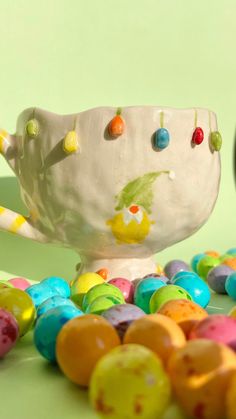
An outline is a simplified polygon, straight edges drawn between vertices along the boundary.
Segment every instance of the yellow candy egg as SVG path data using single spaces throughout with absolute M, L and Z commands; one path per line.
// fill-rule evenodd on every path
M 236 398 L 236 372 L 235 372 L 229 384 L 229 385 L 226 398 L 226 405 L 227 419 L 235 419 L 236 417 L 236 402 L 235 404 Z
M 92 272 L 89 272 L 82 274 L 75 280 L 73 282 L 71 286 L 71 298 L 74 302 L 80 306 L 82 305 L 82 301 L 85 294 L 94 286 L 105 282 L 103 278 L 99 274 Z
M 18 323 L 20 336 L 25 335 L 32 327 L 34 323 L 36 316 L 36 311 L 32 300 L 28 294 L 21 290 L 16 288 L 5 288 L 0 290 L 0 307 L 12 313 Z
M 234 306 L 230 311 L 228 315 L 231 317 L 232 317 L 236 318 L 236 306 Z
M 136 418 L 143 419 L 160 418 L 169 404 L 171 391 L 169 379 L 163 367 L 160 359 L 149 349 L 137 344 L 127 344 L 116 348 L 102 358 L 98 363 L 93 373 L 90 384 L 90 399 L 94 408 L 101 418 L 112 419 L 129 419 Z

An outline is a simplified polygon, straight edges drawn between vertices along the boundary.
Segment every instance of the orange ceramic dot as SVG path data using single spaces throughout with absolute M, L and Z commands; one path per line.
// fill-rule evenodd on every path
M 187 337 L 194 325 L 199 321 L 208 316 L 208 313 L 200 306 L 192 301 L 183 299 L 177 300 L 171 300 L 166 303 L 162 306 L 158 312 L 163 315 L 167 316 L 176 322 L 181 328 Z
M 226 406 L 227 418 L 230 419 L 235 419 L 236 417 L 236 402 L 235 404 L 236 396 L 236 373 L 234 373 L 229 385 L 226 398 Z
M 218 258 L 220 257 L 220 253 L 216 252 L 218 251 L 211 250 L 207 250 L 209 251 L 205 251 L 204 253 L 209 256 L 213 257 Z
M 233 374 L 236 370 L 236 356 L 234 352 L 226 346 L 207 339 L 197 339 L 199 340 L 189 341 L 183 348 L 179 349 L 172 354 L 169 360 L 167 369 L 171 380 L 176 397 L 188 417 L 200 419 L 221 419 L 225 417 L 226 399 L 226 390 Z
M 183 347 L 185 345 L 186 341 L 184 334 L 178 325 L 174 321 L 163 315 L 159 314 L 151 314 L 142 317 L 132 322 L 125 335 L 123 340 L 124 344 L 133 343 L 140 344 L 152 350 L 166 363 L 170 355 L 175 349 Z
M 230 258 L 223 261 L 224 265 L 226 265 L 235 270 L 236 270 L 236 257 L 232 257 L 234 258 Z
M 104 280 L 107 280 L 108 276 L 108 269 L 106 268 L 102 268 L 100 269 L 96 272 L 96 273 L 101 276 Z
M 56 347 L 56 357 L 59 365 L 64 374 L 73 382 L 82 386 L 88 386 L 92 372 L 98 360 L 112 349 L 120 344 L 120 340 L 118 335 L 114 328 L 103 317 L 96 315 L 82 315 L 84 316 L 74 318 L 65 324 L 58 335 Z
M 109 133 L 112 138 L 116 138 L 121 135 L 123 134 L 124 130 L 124 122 L 123 118 L 119 115 L 116 115 L 110 122 L 108 128 Z

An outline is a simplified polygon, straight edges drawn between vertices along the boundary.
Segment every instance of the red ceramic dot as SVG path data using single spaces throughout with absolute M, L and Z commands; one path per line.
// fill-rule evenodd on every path
M 204 138 L 204 133 L 202 129 L 203 128 L 197 127 L 194 131 L 192 138 L 192 142 L 197 145 L 201 144 Z
M 135 205 L 132 205 L 129 209 L 131 213 L 135 214 L 136 213 L 139 211 L 139 206 Z

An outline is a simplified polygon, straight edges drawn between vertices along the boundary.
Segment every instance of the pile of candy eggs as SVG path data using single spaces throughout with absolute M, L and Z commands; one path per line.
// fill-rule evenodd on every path
M 109 278 L 109 273 L 105 268 L 97 272 L 87 272 L 80 275 L 69 284 L 62 278 L 54 277 L 46 278 L 37 284 L 31 285 L 18 280 L 0 281 L 0 357 L 4 356 L 14 345 L 18 338 L 33 329 L 33 339 L 38 352 L 49 362 L 56 363 L 65 376 L 76 385 L 89 389 L 89 400 L 100 418 L 160 418 L 164 419 L 205 418 L 220 419 L 224 417 L 235 419 L 235 406 L 233 402 L 236 392 L 236 307 L 228 315 L 218 314 L 209 315 L 207 311 L 212 292 L 223 294 L 229 294 L 230 298 L 236 299 L 236 249 L 231 249 L 221 256 L 215 251 L 202 252 L 194 256 L 190 264 L 179 260 L 170 261 L 164 268 L 158 267 L 158 271 L 132 282 L 125 278 Z M 6 339 L 6 325 L 10 325 L 12 340 Z M 26 322 L 25 312 L 29 314 Z M 13 306 L 20 308 L 16 312 Z

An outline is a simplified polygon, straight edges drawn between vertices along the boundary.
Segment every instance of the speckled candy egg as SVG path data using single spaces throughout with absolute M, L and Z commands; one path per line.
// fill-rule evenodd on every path
M 170 283 L 173 284 L 174 284 L 177 279 L 181 278 L 186 276 L 189 277 L 191 276 L 192 278 L 199 277 L 195 272 L 185 271 L 180 271 L 178 272 L 171 278 Z
M 0 292 L 1 290 L 1 289 L 8 288 L 14 288 L 14 287 L 10 282 L 3 280 L 0 281 Z
M 163 287 L 154 292 L 150 300 L 150 312 L 152 313 L 156 313 L 161 307 L 164 304 L 168 301 L 172 300 L 181 299 L 187 299 L 192 301 L 192 298 L 188 292 L 182 288 L 176 285 L 168 285 L 165 287 Z
M 203 338 L 210 339 L 229 346 L 236 351 L 236 319 L 232 317 L 221 314 L 216 315 L 211 315 L 204 319 L 194 326 L 189 335 L 189 339 L 199 339 Z
M 103 313 L 103 317 L 116 329 L 121 339 L 122 340 L 125 333 L 127 329 L 133 321 L 145 315 L 145 313 L 143 310 L 136 306 L 131 304 L 121 304 L 112 307 Z
M 142 345 L 147 347 L 158 355 L 162 360 L 165 365 L 167 361 L 172 352 L 178 348 L 182 347 L 186 344 L 186 340 L 185 336 L 183 332 L 177 324 L 171 319 L 161 314 L 150 314 L 143 317 L 139 319 L 134 321 L 129 327 L 126 332 L 124 338 L 124 343 L 134 343 Z
M 108 283 L 113 285 L 120 289 L 121 293 L 122 292 L 126 303 L 131 303 L 133 302 L 134 294 L 134 286 L 132 282 L 127 279 L 123 278 L 114 278 L 110 280 L 109 281 Z
M 85 313 L 88 314 L 94 314 L 101 315 L 102 313 L 115 305 L 121 304 L 120 303 L 120 299 L 116 298 L 115 296 L 109 295 L 102 295 L 102 296 L 95 298 L 87 307 Z
M 227 294 L 225 287 L 226 280 L 229 275 L 234 272 L 234 270 L 228 266 L 223 264 L 224 265 L 221 265 L 217 266 L 209 271 L 207 277 L 207 281 L 209 285 L 212 290 L 219 294 Z
M 208 316 L 208 313 L 204 309 L 194 302 L 186 299 L 180 299 L 176 300 L 171 300 L 162 305 L 158 313 L 162 314 L 169 317 L 178 324 L 187 337 L 194 325 L 200 321 Z
M 165 265 L 164 270 L 166 276 L 170 279 L 178 272 L 181 271 L 190 271 L 190 269 L 189 265 L 185 262 L 181 260 L 171 260 Z
M 29 295 L 33 302 L 36 309 L 45 301 L 49 298 L 53 297 L 54 296 L 59 295 L 57 290 L 49 286 L 48 284 L 41 282 L 42 283 L 35 284 L 26 289 L 25 292 Z
M 63 326 L 70 320 L 83 314 L 78 308 L 69 305 L 65 305 L 54 308 L 52 308 L 40 316 L 36 324 L 34 331 L 34 342 L 37 349 L 42 356 L 48 360 L 52 362 L 56 362 L 56 356 L 55 352 L 56 344 L 56 340 L 59 333 Z
M 96 298 L 109 295 L 114 297 L 119 300 L 121 304 L 125 302 L 123 294 L 118 288 L 111 284 L 103 282 L 105 283 L 96 285 L 89 290 L 85 295 L 83 299 L 82 306 L 83 311 L 86 311 L 87 308 Z
M 194 302 L 198 304 L 202 307 L 205 308 L 208 304 L 210 300 L 211 296 L 209 288 L 205 281 L 202 280 L 197 274 L 191 273 L 187 275 L 177 278 L 174 282 L 174 284 L 186 290 L 191 296 Z
M 224 263 L 226 265 L 233 269 L 235 272 L 236 268 L 236 257 L 232 257 L 230 258 L 225 260 Z
M 102 276 L 96 273 L 92 272 L 88 272 L 80 275 L 77 279 L 72 282 L 71 289 L 71 299 L 77 304 L 81 307 L 82 307 L 82 302 L 85 294 L 93 287 L 99 284 L 101 284 L 105 282 Z
M 87 387 L 90 382 L 91 375 L 99 359 L 109 352 L 115 347 L 120 345 L 120 339 L 116 331 L 107 320 L 100 316 L 88 314 L 71 320 L 63 327 L 57 338 L 56 351 L 56 355 L 58 363 L 62 371 L 70 380 L 76 384 Z
M 169 278 L 164 275 L 164 273 L 162 274 L 153 273 L 151 274 L 146 275 L 141 279 L 146 279 L 153 278 L 160 279 L 164 282 L 167 283 L 169 282 Z
M 11 313 L 1 308 L 0 309 L 0 358 L 4 357 L 14 346 L 17 340 L 19 334 L 19 330 L 18 325 L 15 318 L 14 317 Z
M 205 280 L 207 279 L 208 272 L 213 268 L 216 266 L 218 266 L 220 264 L 220 260 L 217 258 L 209 256 L 205 256 L 205 257 L 199 260 L 197 267 L 197 272 L 200 277 Z
M 23 291 L 16 288 L 6 288 L 1 290 L 0 295 L 0 307 L 12 313 L 16 320 L 18 324 L 19 328 L 19 335 L 22 336 L 26 334 L 32 327 L 34 323 L 36 316 L 36 311 L 32 300 L 27 293 Z
M 228 386 L 226 397 L 226 415 L 227 419 L 235 419 L 236 417 L 236 402 L 235 404 L 236 398 L 236 372 L 234 372 Z
M 123 345 L 113 350 L 102 358 L 98 363 L 94 371 L 91 379 L 89 395 L 92 404 L 99 417 L 109 419 L 131 419 L 138 418 L 142 419 L 161 418 L 170 400 L 171 389 L 168 377 L 162 365 L 161 361 L 152 351 L 140 345 L 132 344 L 127 345 Z
M 236 300 L 236 272 L 235 272 L 231 274 L 227 277 L 225 284 L 225 288 L 227 293 L 232 299 Z
M 167 286 L 165 282 L 161 280 L 161 278 L 150 277 L 145 279 L 144 279 L 139 282 L 135 290 L 134 299 L 134 303 L 139 307 L 146 313 L 148 314 L 150 313 L 150 309 L 149 304 L 150 304 L 150 300 L 155 291 L 163 287 Z
M 46 278 L 40 283 L 49 285 L 49 286 L 57 291 L 58 295 L 59 295 L 65 298 L 69 298 L 70 296 L 70 287 L 66 280 L 62 278 L 54 276 Z
M 232 247 L 234 248 L 230 248 L 229 251 L 228 249 L 226 253 L 231 255 L 236 256 L 236 247 Z
M 61 297 L 63 296 L 57 295 L 46 300 L 38 307 L 37 312 L 37 317 L 39 317 L 46 312 L 51 309 L 60 306 L 70 306 L 75 307 L 75 304 L 69 299 Z
M 26 279 L 22 277 L 15 277 L 8 280 L 8 282 L 16 288 L 20 289 L 24 291 L 25 290 L 29 287 L 30 287 L 31 283 Z
M 223 419 L 225 412 L 225 401 L 226 389 L 233 373 L 236 369 L 236 356 L 232 350 L 221 344 L 205 339 L 199 339 L 194 341 L 188 341 L 184 348 L 179 349 L 172 354 L 169 360 L 168 367 L 168 371 L 177 399 L 188 417 L 199 419 Z

